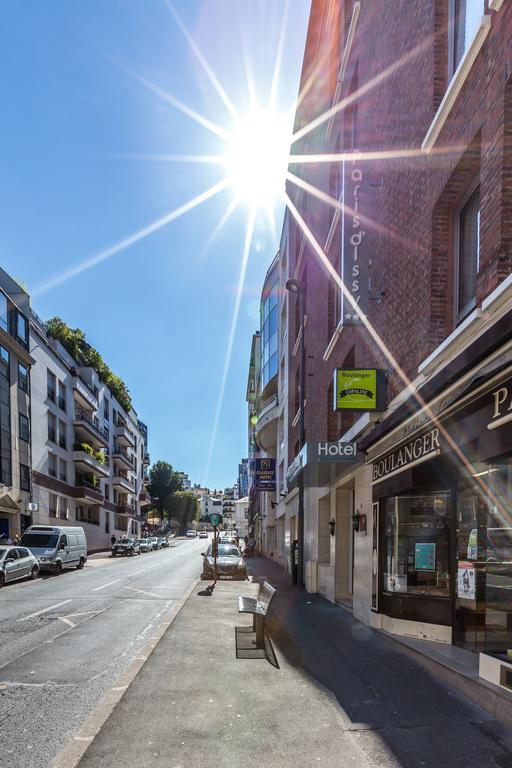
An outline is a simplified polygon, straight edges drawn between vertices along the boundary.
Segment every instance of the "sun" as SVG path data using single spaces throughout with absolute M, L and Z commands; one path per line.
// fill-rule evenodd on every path
M 225 154 L 226 174 L 238 198 L 253 208 L 271 207 L 283 195 L 291 141 L 291 129 L 289 117 L 270 111 L 256 110 L 239 117 L 227 139 L 227 148 Z

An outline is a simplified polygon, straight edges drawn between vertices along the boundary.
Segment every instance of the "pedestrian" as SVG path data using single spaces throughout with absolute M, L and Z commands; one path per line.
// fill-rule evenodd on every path
M 16 534 L 14 538 L 14 545 L 17 546 L 20 544 L 21 540 L 21 538 L 19 534 Z
M 115 545 L 116 541 L 116 537 L 113 533 L 112 535 L 111 540 L 111 546 L 113 547 Z
M 13 545 L 13 541 L 11 537 L 9 535 L 7 539 L 7 544 L 9 545 Z

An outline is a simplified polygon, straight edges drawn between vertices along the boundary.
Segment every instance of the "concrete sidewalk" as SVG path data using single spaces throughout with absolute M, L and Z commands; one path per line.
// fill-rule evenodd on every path
M 241 768 L 281 768 L 323 765 L 329 768 L 380 766 L 387 768 L 512 767 L 512 734 L 505 726 L 433 677 L 377 633 L 354 620 L 349 614 L 321 598 L 291 587 L 287 575 L 273 563 L 259 558 L 249 563 L 255 578 L 267 577 L 279 590 L 273 602 L 269 629 L 279 665 L 277 669 L 264 660 L 236 660 L 234 627 L 250 623 L 250 617 L 237 614 L 237 595 L 256 593 L 256 584 L 220 582 L 210 597 L 204 594 L 206 584 L 198 585 L 81 760 L 81 768 L 161 768 Z

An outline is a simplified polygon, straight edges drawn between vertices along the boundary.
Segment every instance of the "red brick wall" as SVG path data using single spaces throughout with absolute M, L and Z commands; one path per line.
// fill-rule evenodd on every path
M 447 2 L 443 0 L 374 0 L 362 3 L 358 26 L 341 94 L 346 99 L 356 71 L 358 92 L 356 116 L 357 147 L 363 152 L 417 150 L 417 156 L 397 158 L 383 157 L 364 162 L 366 185 L 364 190 L 366 254 L 371 256 L 372 298 L 385 292 L 381 302 L 371 300 L 368 318 L 407 376 L 414 379 L 419 364 L 454 329 L 453 213 L 475 175 L 480 173 L 481 205 L 481 265 L 477 289 L 477 304 L 512 270 L 512 5 L 505 3 L 498 14 L 493 13 L 491 30 L 431 154 L 421 153 L 420 148 L 447 86 L 448 34 Z M 366 329 L 345 327 L 327 362 L 322 360 L 333 329 L 333 300 L 328 273 L 310 247 L 305 247 L 303 263 L 307 264 L 307 391 L 306 424 L 308 440 L 324 439 L 334 431 L 335 420 L 325 409 L 334 367 L 341 366 L 349 350 L 354 346 L 354 365 L 389 368 L 389 398 L 397 394 L 404 385 Z M 319 77 L 299 106 L 296 124 L 303 126 L 330 107 L 341 51 L 323 24 L 327 0 L 313 0 L 304 73 L 312 73 L 322 51 L 330 51 L 325 77 Z M 332 265 L 340 269 L 341 225 L 337 226 L 328 249 L 326 243 L 334 211 L 324 202 L 288 184 L 288 190 Z M 341 140 L 347 150 L 349 109 L 337 113 L 328 135 L 325 122 L 294 145 L 293 152 L 333 152 Z M 332 191 L 333 173 L 327 162 L 290 169 L 328 194 Z M 295 378 L 299 359 L 291 355 L 296 338 L 294 328 L 290 328 L 290 403 L 295 405 Z M 302 235 L 292 223 L 295 254 L 289 262 L 296 263 Z M 299 430 L 289 425 L 290 459 L 293 455 Z M 337 3 L 347 30 L 350 17 L 341 3 Z

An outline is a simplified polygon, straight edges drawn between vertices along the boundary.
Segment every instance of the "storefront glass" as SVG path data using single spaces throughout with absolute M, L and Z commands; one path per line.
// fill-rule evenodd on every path
M 386 593 L 405 593 L 417 595 L 437 597 L 450 597 L 450 531 L 452 522 L 451 515 L 451 495 L 449 491 L 441 491 L 431 494 L 403 495 L 387 498 L 384 502 L 384 528 L 385 532 L 384 549 L 385 567 L 383 589 Z
M 472 650 L 504 651 L 512 648 L 512 458 L 474 465 L 471 476 L 459 482 L 457 506 L 457 573 L 456 642 Z

